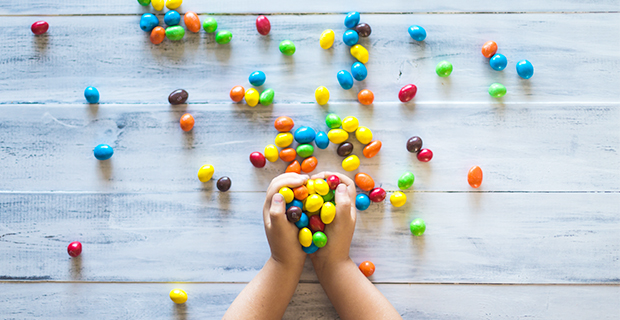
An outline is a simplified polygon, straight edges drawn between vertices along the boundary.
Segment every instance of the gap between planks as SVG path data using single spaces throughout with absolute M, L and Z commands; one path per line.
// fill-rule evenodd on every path
M 554 102 L 550 101 L 542 102 L 520 102 L 514 101 L 510 102 L 496 101 L 433 101 L 411 102 L 410 105 L 557 105 L 580 106 L 617 106 L 620 102 L 620 101 L 566 101 Z M 38 107 L 43 106 L 83 107 L 91 105 L 87 103 L 65 102 L 54 101 L 52 102 L 35 102 L 9 101 L 7 102 L 0 102 L 0 106 L 24 105 L 28 106 L 30 105 Z M 223 102 L 220 100 L 216 102 L 203 101 L 199 102 L 190 102 L 180 105 L 205 106 L 221 106 L 240 105 L 244 103 L 235 103 L 231 101 Z M 101 102 L 93 105 L 103 105 L 107 106 L 122 105 L 157 105 L 168 104 L 165 102 L 151 102 L 139 103 L 118 101 L 120 102 Z M 278 101 L 277 104 L 298 105 L 316 105 L 315 101 Z M 344 101 L 328 102 L 328 106 L 357 104 L 358 100 L 352 100 L 348 101 Z M 377 101 L 372 105 L 385 104 L 401 104 L 405 105 L 410 103 L 402 103 L 398 101 Z M 177 106 L 171 105 L 171 109 Z
M 383 189 L 387 192 L 394 192 L 398 191 L 409 194 L 420 193 L 435 193 L 439 194 L 443 193 L 450 194 L 485 194 L 496 193 L 501 194 L 538 194 L 620 194 L 619 190 L 611 191 L 575 191 L 571 190 L 565 191 L 513 191 L 501 190 L 495 191 L 491 190 L 485 191 L 432 191 L 422 190 L 418 191 L 412 190 Z M 195 189 L 197 190 L 183 191 L 178 191 L 172 192 L 168 191 L 164 192 L 110 192 L 88 191 L 22 191 L 0 190 L 0 194 L 72 194 L 99 194 L 122 195 L 153 194 L 182 194 L 200 192 L 211 192 L 215 190 L 212 190 Z M 249 194 L 258 193 L 265 193 L 266 191 L 227 191 L 227 193 L 245 193 Z

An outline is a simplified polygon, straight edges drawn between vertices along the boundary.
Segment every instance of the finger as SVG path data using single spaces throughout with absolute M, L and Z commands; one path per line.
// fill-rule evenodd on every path
M 268 188 L 264 205 L 264 211 L 269 210 L 269 205 L 274 194 L 278 193 L 278 192 L 283 186 L 293 187 L 293 188 L 304 184 L 309 178 L 307 175 L 301 175 L 294 173 L 285 173 L 273 179 Z
M 350 216 L 354 219 L 355 210 L 351 210 L 352 199 L 349 188 L 345 184 L 341 183 L 336 189 L 335 195 L 336 209 L 336 220 L 340 216 Z
M 282 219 L 286 220 L 286 204 L 283 196 L 280 193 L 273 195 L 268 213 L 264 217 L 265 221 L 269 221 L 268 228 L 274 224 L 281 223 Z
M 340 179 L 341 183 L 343 183 L 348 186 L 355 186 L 354 182 L 349 177 L 345 175 L 340 173 L 334 172 L 325 171 L 313 176 L 312 178 L 314 179 L 321 178 L 327 179 L 329 177 L 333 175 L 335 175 Z

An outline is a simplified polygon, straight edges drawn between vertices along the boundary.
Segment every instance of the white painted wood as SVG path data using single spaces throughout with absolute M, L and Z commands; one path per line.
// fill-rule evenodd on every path
M 165 41 L 157 46 L 150 43 L 148 34 L 139 29 L 139 16 L 79 16 L 46 18 L 52 26 L 46 36 L 33 37 L 29 27 L 35 17 L 4 17 L 0 22 L 0 28 L 6 36 L 0 44 L 2 73 L 0 103 L 84 103 L 83 89 L 94 85 L 101 91 L 101 103 L 167 103 L 167 94 L 180 87 L 190 92 L 190 102 L 229 103 L 229 89 L 236 85 L 249 86 L 248 75 L 255 70 L 263 70 L 268 78 L 263 88 L 272 87 L 276 93 L 275 103 L 310 103 L 307 107 L 318 108 L 314 101 L 314 90 L 320 86 L 329 87 L 332 102 L 357 102 L 357 93 L 364 88 L 373 90 L 377 102 L 399 102 L 397 95 L 402 86 L 412 82 L 419 87 L 415 102 L 494 104 L 521 102 L 603 103 L 620 101 L 618 69 L 620 58 L 618 25 L 620 14 L 558 14 L 384 15 L 363 16 L 373 28 L 373 34 L 360 42 L 369 48 L 368 78 L 347 91 L 338 86 L 336 74 L 341 69 L 349 70 L 354 59 L 341 39 L 344 28 L 341 15 L 273 16 L 271 36 L 261 37 L 255 30 L 254 16 L 217 16 L 220 28 L 231 30 L 235 36 L 229 45 L 216 45 L 213 35 L 189 33 L 179 42 Z M 488 40 L 495 40 L 509 61 L 507 68 L 500 72 L 492 70 L 479 49 Z M 535 76 L 529 80 L 523 80 L 516 74 L 515 63 L 522 59 L 529 59 L 535 67 Z M 321 32 L 329 28 L 335 29 L 337 40 L 333 48 L 325 51 L 317 43 Z M 419 44 L 408 36 L 407 29 L 412 23 L 426 27 L 428 38 Z M 439 78 L 435 72 L 436 63 L 445 59 L 451 61 L 455 69 L 449 78 Z M 493 99 L 487 93 L 488 85 L 501 81 L 509 91 L 502 100 Z M 295 42 L 298 51 L 291 57 L 281 55 L 277 45 L 285 38 Z

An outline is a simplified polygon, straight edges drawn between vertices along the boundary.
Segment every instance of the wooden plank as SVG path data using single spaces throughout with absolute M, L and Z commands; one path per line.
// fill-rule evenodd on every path
M 189 192 L 184 193 L 136 194 L 0 194 L 0 280 L 167 281 L 250 281 L 270 255 L 263 228 L 261 208 L 265 196 L 261 193 Z M 517 193 L 468 194 L 464 193 L 413 193 L 404 207 L 394 208 L 387 203 L 373 204 L 369 210 L 360 213 L 350 255 L 358 263 L 367 260 L 373 261 L 377 268 L 372 281 L 415 283 L 427 282 L 458 283 L 620 283 L 620 240 L 619 193 L 551 193 L 545 194 Z M 408 227 L 411 220 L 420 217 L 427 222 L 427 231 L 423 237 L 412 237 Z M 71 259 L 66 252 L 67 244 L 75 240 L 83 242 L 84 250 L 79 259 Z M 301 279 L 317 280 L 309 259 Z
M 314 90 L 320 86 L 329 87 L 332 102 L 357 102 L 357 93 L 365 87 L 375 92 L 375 102 L 397 102 L 398 90 L 407 83 L 414 83 L 419 87 L 415 103 L 438 102 L 486 104 L 549 102 L 591 103 L 618 102 L 620 51 L 620 33 L 616 32 L 620 14 L 557 14 L 385 15 L 363 16 L 373 28 L 373 34 L 359 42 L 369 48 L 368 78 L 347 91 L 339 87 L 335 74 L 341 69 L 349 70 L 355 60 L 341 40 L 344 29 L 341 15 L 273 16 L 271 36 L 262 38 L 255 30 L 254 16 L 217 16 L 220 28 L 231 30 L 235 36 L 229 45 L 217 45 L 212 34 L 189 34 L 180 42 L 167 41 L 157 46 L 151 44 L 146 33 L 139 29 L 139 16 L 79 16 L 46 18 L 52 26 L 47 35 L 33 38 L 29 26 L 35 17 L 5 17 L 0 22 L 0 27 L 6 35 L 0 46 L 3 75 L 0 79 L 1 103 L 84 103 L 83 89 L 91 85 L 100 88 L 102 103 L 167 103 L 168 94 L 179 87 L 190 91 L 190 102 L 229 103 L 229 89 L 236 85 L 249 86 L 247 75 L 258 69 L 267 73 L 267 81 L 263 88 L 272 87 L 276 93 L 276 103 L 309 103 L 314 108 Z M 492 39 L 499 43 L 499 49 L 510 61 L 505 71 L 493 71 L 480 53 L 481 44 Z M 535 76 L 529 80 L 523 80 L 516 74 L 515 63 L 522 59 L 529 59 L 535 66 Z M 318 46 L 319 35 L 327 28 L 335 29 L 337 41 L 332 49 L 325 51 Z M 429 34 L 422 44 L 409 38 L 407 28 L 412 24 L 422 24 Z M 501 81 L 509 91 L 502 101 L 494 99 L 487 94 L 488 85 Z M 455 71 L 447 78 L 437 77 L 434 67 L 440 60 L 450 60 Z M 281 55 L 277 45 L 285 38 L 295 42 L 298 51 L 291 57 Z
M 99 318 L 102 314 L 109 318 L 190 319 L 221 318 L 238 293 L 246 284 L 173 284 L 67 283 L 2 283 L 0 294 L 0 316 L 12 319 L 38 318 L 51 319 Z M 510 286 L 484 285 L 410 285 L 378 284 L 378 288 L 392 303 L 405 319 L 489 319 L 493 318 L 564 319 L 616 319 L 620 312 L 618 301 L 620 286 Z M 283 319 L 336 319 L 337 315 L 319 284 L 301 283 L 298 287 Z M 189 301 L 182 305 L 174 305 L 167 297 L 169 291 L 177 287 L 182 288 L 188 293 Z
M 321 108 L 288 104 L 251 108 L 245 105 L 225 104 L 190 105 L 185 108 L 172 108 L 167 105 L 104 105 L 97 107 L 70 105 L 19 106 L 19 112 L 15 112 L 15 106 L 0 106 L 0 172 L 0 190 L 19 191 L 185 192 L 214 189 L 214 181 L 202 185 L 195 176 L 200 166 L 209 163 L 216 167 L 215 177 L 230 176 L 233 182 L 232 191 L 265 191 L 271 179 L 285 170 L 286 164 L 281 160 L 262 169 L 254 168 L 247 158 L 252 151 L 262 151 L 265 145 L 272 143 L 277 132 L 273 127 L 273 120 L 280 115 L 293 116 L 296 126 L 307 125 L 319 130 L 328 131 L 323 119 L 328 112 L 336 112 L 342 116 L 356 115 L 361 123 L 374 130 L 374 137 L 384 142 L 379 156 L 369 159 L 362 156 L 362 146 L 353 136 L 349 139 L 355 146 L 354 154 L 361 156 L 361 168 L 347 174 L 352 177 L 359 171 L 370 173 L 378 184 L 389 190 L 397 190 L 397 178 L 405 171 L 411 171 L 417 176 L 412 191 L 615 191 L 620 190 L 620 141 L 617 126 L 620 120 L 620 109 L 617 104 L 610 106 L 587 106 L 554 104 L 480 105 L 429 105 L 406 106 L 383 103 L 370 108 L 354 104 L 343 104 Z M 315 155 L 320 161 L 316 171 L 329 170 L 341 171 L 341 158 L 335 152 L 337 145 L 331 144 L 326 150 L 316 149 Z M 413 135 L 422 136 L 426 147 L 434 151 L 433 161 L 426 163 L 421 162 L 405 148 L 406 140 Z M 480 166 L 484 172 L 484 181 L 480 189 L 472 189 L 466 182 L 467 171 L 474 165 Z M 92 150 L 98 143 L 107 143 L 114 147 L 115 153 L 111 160 L 100 162 L 93 157 Z M 191 134 L 179 129 L 178 120 L 185 111 L 193 113 L 197 122 Z

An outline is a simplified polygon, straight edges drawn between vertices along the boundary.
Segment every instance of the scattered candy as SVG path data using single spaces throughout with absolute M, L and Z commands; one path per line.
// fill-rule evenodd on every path
M 359 126 L 355 134 L 358 141 L 363 144 L 367 144 L 371 142 L 373 137 L 372 131 L 368 128 L 364 126 Z
M 296 49 L 294 43 L 289 40 L 283 40 L 279 45 L 279 49 L 284 55 L 291 56 L 295 53 Z
M 480 187 L 481 184 L 483 179 L 483 173 L 480 167 L 478 166 L 473 166 L 469 171 L 467 176 L 468 182 L 469 183 L 471 187 L 476 188 Z
M 483 56 L 487 58 L 490 58 L 496 53 L 498 48 L 497 44 L 493 41 L 487 41 L 482 47 L 481 51 Z
M 151 31 L 150 40 L 152 43 L 156 45 L 162 43 L 165 38 L 166 35 L 165 30 L 163 27 L 157 26 Z
M 504 70 L 507 65 L 507 59 L 504 55 L 500 54 L 495 54 L 489 61 L 490 66 L 495 70 L 498 71 Z
M 308 216 L 304 213 L 302 212 L 300 219 L 295 224 L 299 229 L 304 228 L 308 226 L 309 224 L 309 220 Z M 300 210 L 301 212 L 301 207 Z
M 338 144 L 345 142 L 349 137 L 349 136 L 348 132 L 347 132 L 342 129 L 333 129 L 328 132 L 328 137 L 331 143 Z
M 534 70 L 533 65 L 527 60 L 520 60 L 516 65 L 516 69 L 519 76 L 524 79 L 529 79 L 533 76 Z
M 369 58 L 369 54 L 366 48 L 359 44 L 355 44 L 357 45 L 352 46 L 350 50 L 351 55 L 354 57 L 359 61 L 365 64 L 368 62 Z
M 368 261 L 363 261 L 359 266 L 360 271 L 367 277 L 369 277 L 373 275 L 375 271 L 375 266 L 372 262 Z
M 417 136 L 410 137 L 407 141 L 406 147 L 408 151 L 412 153 L 415 153 L 419 152 L 422 147 L 422 140 L 421 138 Z
M 257 168 L 262 168 L 264 167 L 266 163 L 266 159 L 262 153 L 258 152 L 252 152 L 249 158 L 252 164 Z
M 436 67 L 436 72 L 438 76 L 443 77 L 448 77 L 451 73 L 453 71 L 453 67 L 451 63 L 445 60 L 439 62 Z
M 171 9 L 176 9 L 181 6 L 181 5 L 183 1 L 181 0 L 166 0 L 166 6 L 167 8 L 173 10 Z
M 329 29 L 326 29 L 321 35 L 319 41 L 321 48 L 325 49 L 329 49 L 333 44 L 335 39 L 335 34 L 333 30 Z
M 359 40 L 359 36 L 357 32 L 354 30 L 348 29 L 350 30 L 345 31 L 343 35 L 343 41 L 346 45 L 351 46 L 355 45 L 358 41 Z
M 355 175 L 354 180 L 357 187 L 364 191 L 370 191 L 374 189 L 375 183 L 371 176 L 365 173 L 360 172 Z
M 138 0 L 138 3 L 143 6 L 148 6 L 151 2 L 151 0 Z
M 426 228 L 426 226 L 424 220 L 423 220 L 419 218 L 413 220 L 410 224 L 410 230 L 412 234 L 416 236 L 420 236 L 425 232 Z
M 398 192 L 394 192 L 390 197 L 390 201 L 392 205 L 396 207 L 400 207 L 404 205 L 405 204 L 407 199 L 406 195 L 402 192 L 400 191 L 396 191 Z
M 360 103 L 364 105 L 368 105 L 372 104 L 374 100 L 374 96 L 373 92 L 367 89 L 362 89 L 358 94 L 358 99 Z
M 422 149 L 418 152 L 417 156 L 418 160 L 424 162 L 428 162 L 432 159 L 433 155 L 433 152 L 429 149 Z
M 328 103 L 330 96 L 329 92 L 327 88 L 323 86 L 319 86 L 315 91 L 315 98 L 318 104 L 320 105 L 324 105 Z
M 489 95 L 490 95 L 495 98 L 499 98 L 503 97 L 506 93 L 506 87 L 503 85 L 499 83 L 494 83 L 489 86 L 488 91 Z
M 270 162 L 274 162 L 278 160 L 279 156 L 279 152 L 276 146 L 271 144 L 265 147 L 264 152 L 265 158 Z
M 279 193 L 283 196 L 286 203 L 289 203 L 293 201 L 294 199 L 294 193 L 290 188 L 286 187 L 282 187 L 279 191 Z
M 353 78 L 351 74 L 347 71 L 346 70 L 342 70 L 337 73 L 337 79 L 340 85 L 343 89 L 348 90 L 352 88 L 353 84 Z
M 293 134 L 289 132 L 283 132 L 276 135 L 275 142 L 276 146 L 280 147 L 281 148 L 285 148 L 289 146 L 293 142 L 294 138 Z
M 309 217 L 309 227 L 312 232 L 324 231 L 325 229 L 325 225 L 321 220 L 320 216 L 318 215 L 313 215 Z
M 204 30 L 208 33 L 212 33 L 215 32 L 218 26 L 217 21 L 213 18 L 208 18 L 204 20 L 202 25 Z
M 303 214 L 302 209 L 296 206 L 289 207 L 286 211 L 287 220 L 291 222 L 295 223 L 299 222 Z
M 316 133 L 315 142 L 316 146 L 320 149 L 326 149 L 329 145 L 329 139 L 326 132 L 320 131 Z
M 199 18 L 197 14 L 195 12 L 191 11 L 187 11 L 184 16 L 184 22 L 188 30 L 195 33 L 199 32 L 201 27 Z
M 330 175 L 326 180 L 327 184 L 331 190 L 335 190 L 340 183 L 340 179 L 335 175 Z
M 307 173 L 309 173 L 315 170 L 318 164 L 318 161 L 316 157 L 311 156 L 303 160 L 301 164 L 301 171 Z
M 216 43 L 221 44 L 226 44 L 230 42 L 233 36 L 231 32 L 226 30 L 223 30 L 216 33 L 216 38 L 215 36 Z
M 354 62 L 351 68 L 351 73 L 354 79 L 358 81 L 363 81 L 367 76 L 367 69 L 363 63 L 359 62 Z
M 412 39 L 416 40 L 417 41 L 424 41 L 427 35 L 425 29 L 422 27 L 417 25 L 413 25 L 409 27 L 408 32 Z
M 168 27 L 165 29 L 167 38 L 173 41 L 177 41 L 182 39 L 184 37 L 185 33 L 185 29 L 183 27 L 176 25 L 178 26 L 172 26 Z
M 360 38 L 361 37 L 368 37 L 371 33 L 371 27 L 366 23 L 360 23 L 356 25 L 354 29 L 356 30 Z
M 255 89 L 253 88 L 249 88 L 246 92 L 244 97 L 245 97 L 246 102 L 250 107 L 254 107 L 258 104 L 260 100 L 260 96 L 259 92 Z
M 321 209 L 320 217 L 322 222 L 325 224 L 330 224 L 334 220 L 336 213 L 336 208 L 334 204 L 330 202 L 325 202 Z M 327 194 L 333 194 L 333 192 L 331 192 Z
M 72 257 L 76 257 L 80 255 L 82 251 L 82 245 L 80 242 L 76 241 L 72 242 L 68 245 L 67 250 L 68 254 Z
M 295 141 L 296 141 L 301 144 L 305 144 L 314 141 L 316 135 L 315 130 L 311 128 L 306 126 L 302 126 L 295 131 L 294 136 Z
M 182 89 L 177 89 L 170 93 L 168 100 L 171 105 L 175 105 L 184 104 L 188 99 L 188 92 Z
M 400 89 L 399 94 L 398 96 L 400 101 L 404 103 L 409 101 L 413 99 L 415 96 L 417 92 L 417 87 L 413 84 L 409 84 L 404 86 Z
M 168 26 L 174 26 L 179 24 L 181 19 L 180 15 L 177 11 L 173 10 L 169 10 L 164 16 L 164 23 Z
M 358 24 L 360 20 L 360 16 L 359 12 L 349 12 L 346 16 L 344 21 L 345 27 L 349 28 L 353 28 Z
M 367 209 L 370 205 L 370 201 L 369 197 L 365 194 L 361 193 L 362 194 L 358 194 L 356 197 L 355 205 L 358 210 L 363 211 Z
M 350 133 L 355 132 L 359 126 L 359 121 L 356 117 L 350 116 L 346 116 L 342 121 L 342 129 Z
M 263 85 L 266 80 L 266 76 L 264 72 L 260 71 L 256 71 L 252 73 L 251 73 L 249 77 L 249 82 L 254 86 L 259 86 Z
M 294 161 L 296 157 L 296 153 L 295 149 L 291 148 L 286 148 L 282 150 L 281 150 L 279 154 L 281 160 L 288 162 Z
M 210 180 L 212 177 L 214 173 L 214 167 L 211 165 L 206 164 L 202 166 L 199 170 L 197 175 L 200 181 L 204 183 Z
M 352 144 L 348 142 L 343 142 L 345 143 L 340 144 L 337 149 L 337 154 L 342 157 L 344 157 L 348 156 L 352 153 L 353 149 L 353 144 Z
M 413 185 L 415 178 L 414 174 L 410 172 L 406 172 L 402 174 L 398 180 L 398 185 L 399 189 L 404 190 L 408 189 Z
M 219 191 L 224 192 L 228 191 L 231 187 L 232 182 L 230 178 L 226 176 L 219 178 L 216 183 L 216 186 Z
M 355 170 L 359 167 L 360 163 L 360 162 L 359 158 L 355 155 L 350 155 L 342 161 L 342 168 L 346 171 L 351 171 Z
M 98 144 L 94 149 L 94 155 L 96 159 L 103 161 L 103 160 L 107 160 L 111 158 L 114 152 L 112 147 L 106 144 Z
M 336 129 L 340 127 L 341 125 L 341 118 L 337 115 L 333 113 L 331 113 L 326 116 L 326 125 L 331 129 Z
M 294 126 L 294 122 L 290 117 L 284 116 L 279 116 L 274 122 L 274 128 L 280 132 L 289 132 Z
M 158 17 L 153 14 L 149 13 L 145 13 L 141 16 L 140 23 L 140 28 L 144 31 L 149 32 L 159 24 L 159 22 Z
M 256 22 L 256 26 L 258 33 L 264 36 L 265 35 L 269 34 L 271 27 L 269 19 L 265 16 L 261 15 L 257 17 Z
M 368 196 L 369 198 L 372 202 L 379 202 L 384 201 L 384 200 L 386 197 L 386 191 L 382 188 L 378 187 L 380 188 L 375 188 L 371 190 Z
M 182 115 L 180 119 L 180 126 L 183 131 L 187 132 L 191 130 L 194 126 L 195 122 L 194 118 L 191 114 L 187 113 L 183 115 Z
M 180 289 L 173 289 L 170 293 L 169 295 L 171 300 L 176 304 L 182 304 L 186 302 L 188 298 L 186 293 L 184 290 Z
M 36 21 L 31 25 L 31 29 L 32 33 L 36 35 L 40 35 L 43 34 L 47 32 L 49 28 L 49 24 L 47 22 L 43 21 Z M 142 28 L 142 24 L 141 22 L 141 26 Z
M 285 172 L 293 172 L 299 174 L 301 173 L 301 168 L 300 163 L 296 160 L 295 160 L 287 166 L 287 170 L 286 168 Z
M 85 100 L 86 98 L 87 102 L 91 104 L 95 104 L 99 102 L 100 96 L 99 91 L 94 87 L 90 86 L 86 88 L 84 92 Z
M 273 103 L 273 101 L 275 94 L 274 90 L 270 88 L 268 88 L 261 93 L 259 99 L 260 104 L 264 106 L 268 106 Z
M 363 151 L 363 155 L 367 158 L 371 158 L 377 155 L 379 152 L 382 146 L 382 142 L 377 140 L 375 140 L 370 143 L 364 147 Z
M 245 93 L 245 88 L 242 86 L 235 86 L 231 89 L 230 94 L 230 98 L 235 102 L 239 102 L 244 99 Z
M 324 247 L 327 243 L 327 238 L 325 234 L 321 231 L 318 231 L 313 234 L 313 244 L 320 248 Z
M 154 10 L 159 11 L 163 10 L 164 6 L 165 0 L 151 0 L 151 3 L 154 9 Z

